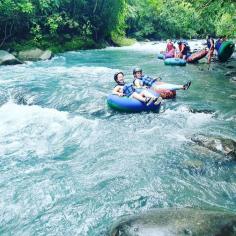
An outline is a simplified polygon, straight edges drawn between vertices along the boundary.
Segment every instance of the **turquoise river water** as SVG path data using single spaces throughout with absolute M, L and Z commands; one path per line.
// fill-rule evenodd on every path
M 215 135 L 236 139 L 236 119 L 235 94 L 236 84 L 224 76 L 227 64 L 212 64 L 209 69 L 205 62 L 184 67 L 172 67 L 164 66 L 163 61 L 155 59 L 157 52 L 164 44 L 138 43 L 129 47 L 72 52 L 56 55 L 51 61 L 32 62 L 22 65 L 0 67 L 0 235 L 106 235 L 108 229 L 120 216 L 142 212 L 152 208 L 181 207 L 196 207 L 225 209 L 236 212 L 236 163 L 222 161 L 221 155 L 195 145 L 190 138 L 198 134 Z M 106 97 L 114 86 L 113 74 L 119 70 L 125 71 L 127 81 L 132 82 L 132 70 L 134 66 L 141 66 L 146 74 L 154 77 L 161 76 L 163 81 L 180 84 L 192 79 L 192 85 L 188 91 L 178 91 L 176 99 L 163 102 L 160 113 L 144 113 L 134 114 L 120 113 L 109 108 L 106 103 Z M 236 61 L 230 61 L 232 66 Z M 192 165 L 198 165 L 197 169 Z

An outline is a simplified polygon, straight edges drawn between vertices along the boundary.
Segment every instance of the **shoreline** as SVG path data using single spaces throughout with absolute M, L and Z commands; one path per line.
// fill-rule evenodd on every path
M 98 42 L 88 38 L 74 37 L 68 41 L 54 40 L 56 39 L 44 40 L 40 43 L 36 43 L 32 40 L 26 40 L 19 42 L 15 42 L 7 43 L 4 47 L 0 48 L 0 49 L 8 52 L 14 55 L 22 51 L 30 50 L 32 49 L 39 48 L 42 50 L 50 50 L 54 54 L 67 52 L 72 51 L 82 50 L 103 49 L 107 47 L 116 47 L 131 46 L 137 43 L 166 43 L 166 40 L 162 39 L 148 39 L 138 40 L 134 38 L 121 37 L 110 40 L 106 40 Z M 205 41 L 205 38 L 195 38 L 191 39 L 185 39 L 190 42 L 201 41 Z M 227 40 L 232 41 L 236 44 L 236 38 Z M 174 42 L 180 39 L 173 39 Z
M 151 50 L 153 52 L 164 51 L 166 44 L 166 40 L 148 40 L 138 41 L 134 39 L 125 38 L 121 39 L 119 44 L 117 43 L 105 41 L 95 44 L 95 42 L 91 43 L 91 41 L 85 41 L 81 45 L 81 39 L 76 39 L 79 41 L 71 41 L 70 44 L 67 43 L 61 44 L 59 48 L 59 43 L 53 47 L 50 47 L 49 43 L 47 48 L 41 43 L 42 47 L 39 45 L 33 45 L 31 41 L 27 41 L 21 42 L 17 44 L 10 44 L 5 46 L 3 50 L 0 50 L 0 65 L 8 65 L 21 64 L 27 61 L 49 60 L 56 54 L 64 53 L 72 51 L 97 50 L 98 49 L 114 48 L 115 50 L 119 50 L 119 48 L 130 48 L 129 50 L 135 51 L 139 51 L 141 45 L 147 45 L 147 51 Z M 187 41 L 188 42 L 193 52 L 204 49 L 206 46 L 204 43 L 206 39 L 192 39 Z M 231 39 L 235 44 L 236 39 Z M 234 56 L 236 51 L 235 50 L 233 54 Z M 174 39 L 173 42 L 177 42 Z
M 30 50 L 35 48 L 39 48 L 43 50 L 50 50 L 54 53 L 61 53 L 76 50 L 83 50 L 100 49 L 112 46 L 116 47 L 129 46 L 137 42 L 137 40 L 132 38 L 122 37 L 117 37 L 113 39 L 100 41 L 97 42 L 92 39 L 88 38 L 77 37 L 73 37 L 68 40 L 55 39 L 53 38 L 43 40 L 40 42 L 35 42 L 35 41 L 31 39 L 27 40 L 28 39 L 17 42 L 15 41 L 10 43 L 6 43 L 0 50 L 4 50 L 8 52 L 13 54 L 21 51 Z

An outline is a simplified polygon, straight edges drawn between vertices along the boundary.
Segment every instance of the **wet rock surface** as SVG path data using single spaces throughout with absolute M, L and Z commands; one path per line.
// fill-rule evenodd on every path
M 232 82 L 236 82 L 236 75 L 235 77 L 233 77 L 229 80 Z
M 209 149 L 210 150 L 215 152 L 220 153 L 228 157 L 228 159 L 234 160 L 235 162 L 236 158 L 236 141 L 231 139 L 218 136 L 208 136 L 200 134 L 201 135 L 196 135 L 193 137 L 191 137 L 191 140 L 199 145 Z
M 230 95 L 229 97 L 234 100 L 236 100 L 236 95 L 232 94 L 234 95 Z
M 36 48 L 34 49 L 22 51 L 19 52 L 18 57 L 20 60 L 29 61 L 30 61 L 47 60 L 52 58 L 52 52 L 49 50 L 44 51 L 38 48 Z
M 110 236 L 178 236 L 188 235 L 205 236 L 236 236 L 236 214 L 222 211 L 210 210 L 191 209 L 185 208 L 179 209 L 173 208 L 171 209 L 161 209 L 151 210 L 146 213 L 135 216 L 126 217 L 121 220 L 116 224 L 113 227 L 109 233 Z
M 225 76 L 236 76 L 236 71 L 229 71 L 225 73 Z
M 205 169 L 204 163 L 202 161 L 198 160 L 197 160 L 191 159 L 193 160 L 185 160 L 182 164 L 183 166 L 182 167 L 188 170 L 190 174 L 204 174 L 206 170 Z
M 211 114 L 215 113 L 215 111 L 208 109 L 201 109 L 195 108 L 191 108 L 188 110 L 192 113 L 198 113 Z
M 11 65 L 22 64 L 22 62 L 15 57 L 15 56 L 11 54 L 6 51 L 2 50 L 0 50 L 0 65 Z

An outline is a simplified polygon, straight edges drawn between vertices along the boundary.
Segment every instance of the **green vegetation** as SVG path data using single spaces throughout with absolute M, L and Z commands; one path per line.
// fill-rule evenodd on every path
M 0 26 L 1 30 L 0 35 L 0 47 L 8 47 L 9 43 L 17 42 L 17 48 L 25 47 L 25 44 L 43 47 L 48 47 L 56 51 L 92 48 L 102 46 L 106 40 L 111 39 L 111 33 L 116 32 L 117 36 L 120 32 L 124 32 L 122 27 L 123 27 L 125 20 L 125 16 L 123 13 L 126 7 L 125 0 L 45 0 L 0 0 Z
M 49 48 L 56 52 L 71 50 L 103 47 L 108 42 L 115 45 L 128 45 L 136 41 L 127 37 L 141 40 L 146 38 L 151 39 L 182 38 L 205 37 L 206 34 L 219 35 L 224 34 L 231 38 L 236 38 L 236 4 L 234 0 L 170 0 L 60 0 L 0 0 L 0 48 L 10 48 L 16 50 L 27 49 L 31 47 Z
M 140 39 L 147 38 L 151 39 L 182 38 L 191 38 L 204 37 L 208 34 L 212 34 L 214 36 L 224 34 L 228 37 L 236 38 L 236 4 L 235 0 L 170 0 L 172 1 L 164 0 L 129 0 L 129 8 L 128 6 L 129 13 L 127 19 L 127 27 L 126 31 L 128 36 Z
M 114 45 L 119 46 L 128 46 L 134 44 L 136 41 L 137 40 L 125 37 L 125 35 L 122 35 L 112 32 L 111 36 L 111 40 Z

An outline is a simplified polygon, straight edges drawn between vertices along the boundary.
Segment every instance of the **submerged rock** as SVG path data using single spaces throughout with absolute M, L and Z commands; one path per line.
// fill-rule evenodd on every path
M 27 105 L 27 100 L 24 95 L 19 93 L 20 94 L 16 94 L 13 96 L 14 102 L 20 105 Z
M 182 164 L 182 168 L 185 168 L 189 170 L 190 174 L 204 174 L 205 172 L 205 167 L 203 162 L 199 160 L 184 160 Z
M 232 94 L 234 95 L 230 95 L 229 97 L 234 100 L 236 99 L 236 95 Z
M 231 213 L 222 211 L 205 210 L 195 209 L 189 209 L 185 208 L 181 209 L 174 209 L 162 209 L 150 210 L 149 212 L 135 216 L 126 217 L 116 224 L 109 233 L 110 236 L 182 236 L 186 235 L 207 236 L 207 235 L 214 236 L 236 236 L 236 214 Z
M 188 110 L 192 113 L 203 113 L 208 114 L 212 114 L 216 111 L 205 109 L 199 109 L 191 108 Z
M 232 69 L 236 67 L 232 65 L 231 65 L 226 65 L 225 67 L 229 69 Z
M 18 55 L 18 58 L 25 61 L 32 61 L 43 60 L 47 60 L 52 58 L 52 52 L 49 50 L 44 51 L 38 48 L 33 49 L 24 51 L 20 51 Z
M 229 80 L 232 82 L 236 82 L 236 77 L 233 77 Z
M 11 54 L 6 51 L 2 50 L 0 50 L 0 65 L 11 65 L 22 64 L 22 62 L 18 60 L 15 56 Z
M 223 154 L 226 156 L 230 157 L 230 159 L 235 160 L 236 160 L 236 143 L 235 141 L 231 139 L 225 138 L 218 136 L 209 136 L 201 135 L 197 135 L 193 137 L 192 136 L 191 140 L 199 145 L 200 145 L 207 148 L 212 151 Z
M 225 73 L 225 76 L 236 76 L 236 71 L 229 71 Z

